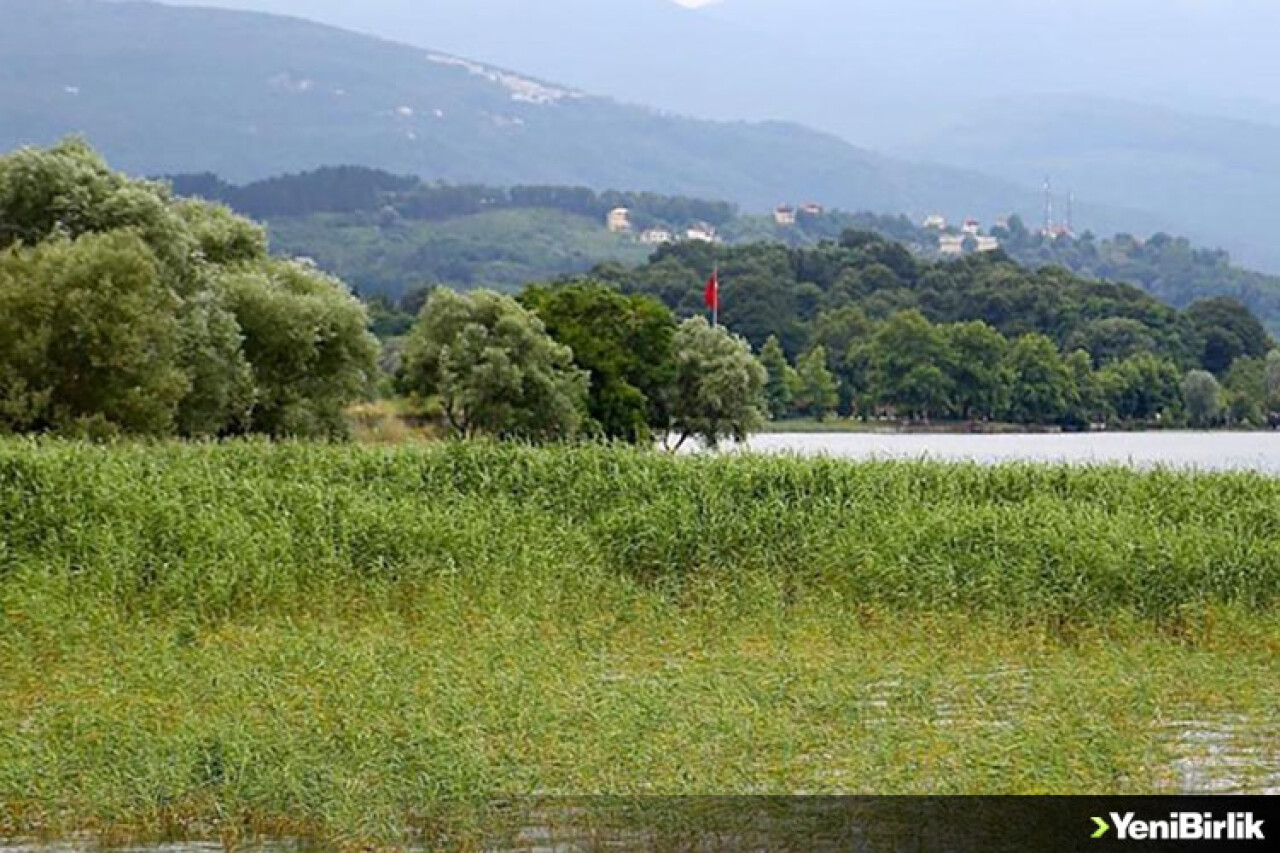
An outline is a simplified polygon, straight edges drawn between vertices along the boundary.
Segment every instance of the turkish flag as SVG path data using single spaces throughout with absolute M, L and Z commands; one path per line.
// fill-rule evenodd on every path
M 718 271 L 712 273 L 706 284 L 704 295 L 704 300 L 707 307 L 712 310 L 718 312 L 720 307 L 720 297 L 719 288 Z

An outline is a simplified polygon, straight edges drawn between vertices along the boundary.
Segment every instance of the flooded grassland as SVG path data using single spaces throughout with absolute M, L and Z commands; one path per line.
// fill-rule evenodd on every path
M 615 449 L 533 450 L 479 445 L 390 450 L 293 445 L 98 448 L 24 442 L 0 444 L 0 836 L 50 840 L 89 837 L 115 842 L 194 838 L 232 844 L 264 836 L 346 845 L 480 837 L 492 797 L 563 794 L 1112 793 L 1280 791 L 1280 481 L 1257 475 L 834 461 L 760 457 L 676 459 Z

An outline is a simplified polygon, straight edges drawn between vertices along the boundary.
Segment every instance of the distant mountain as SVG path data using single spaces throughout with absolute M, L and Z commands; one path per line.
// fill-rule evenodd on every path
M 432 178 L 505 184 L 576 184 L 599 188 L 620 187 L 731 200 L 755 210 L 806 199 L 852 208 L 921 213 L 932 209 L 991 218 L 1005 212 L 1035 210 L 1036 194 L 962 170 L 910 164 L 850 146 L 835 137 L 784 123 L 717 123 L 688 119 L 619 103 L 441 53 L 411 48 L 295 19 L 251 13 L 88 0 L 0 0 L 0 149 L 50 142 L 67 133 L 82 132 L 117 166 L 141 174 L 211 171 L 236 181 L 330 164 L 366 165 Z
M 973 105 L 965 116 L 902 147 L 912 155 L 1002 175 L 1027 184 L 1051 174 L 1059 191 L 1059 204 L 1068 188 L 1092 200 L 1115 205 L 1139 205 L 1181 225 L 1182 230 L 1199 243 L 1226 246 L 1244 264 L 1280 270 L 1280 242 L 1275 238 L 1280 222 L 1276 199 L 1280 197 L 1280 124 L 1190 115 L 1167 109 L 1092 98 L 1059 96 L 988 101 Z
M 284 11 L 487 60 L 606 94 L 712 119 L 796 121 L 875 150 L 982 172 L 1033 191 L 1049 173 L 1060 188 L 1109 205 L 1147 211 L 1147 221 L 1228 249 L 1245 261 L 1280 272 L 1280 243 L 1271 236 L 1280 226 L 1273 201 L 1279 188 L 1280 72 L 1272 44 L 1280 26 L 1280 4 L 1272 0 L 808 0 L 727 0 L 693 12 L 666 0 L 363 0 L 190 0 Z M 1105 217 L 1091 219 L 1081 211 L 1083 222 L 1098 231 L 1156 229 Z
M 704 97 L 712 91 L 758 107 L 749 117 L 785 117 L 778 94 L 800 94 L 794 85 L 803 79 L 814 90 L 808 104 L 851 93 L 930 94 L 933 101 L 1065 92 L 1141 100 L 1172 94 L 1181 98 L 1278 100 L 1280 69 L 1272 58 L 1272 43 L 1280 25 L 1280 5 L 1271 0 L 948 0 L 725 0 L 694 11 L 664 0 L 347 0 L 166 0 L 170 3 L 252 9 L 301 16 L 346 28 L 481 58 L 600 92 L 701 115 L 735 115 Z

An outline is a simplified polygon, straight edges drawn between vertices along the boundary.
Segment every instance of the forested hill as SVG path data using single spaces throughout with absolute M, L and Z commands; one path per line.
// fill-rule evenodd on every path
M 1280 333 L 1280 277 L 1235 266 L 1229 254 L 1221 250 L 1197 248 L 1184 238 L 1161 233 L 1142 240 L 1126 233 L 1103 239 L 1087 232 L 1080 236 L 1051 239 L 1023 228 L 1016 217 L 1000 235 L 1004 248 L 1012 257 L 1029 266 L 1055 264 L 1063 266 L 1082 276 L 1132 283 L 1175 307 L 1184 307 L 1200 299 L 1223 296 L 1235 298 L 1250 308 L 1274 332 Z
M 255 13 L 95 0 L 0 0 L 0 152 L 26 144 L 49 144 L 69 133 L 82 133 L 118 167 L 135 174 L 212 171 L 238 181 L 333 164 L 351 163 L 462 183 L 616 186 L 726 199 L 764 211 L 784 199 L 816 198 L 829 204 L 897 212 L 937 207 L 959 216 L 1036 207 L 1036 193 L 973 172 L 897 161 L 794 124 L 705 122 L 625 104 L 466 58 L 398 44 L 296 19 Z
M 728 203 L 636 192 L 595 191 L 581 187 L 537 186 L 500 187 L 432 183 L 361 167 L 325 168 L 236 186 L 209 174 L 175 176 L 169 179 L 177 193 L 221 202 L 267 223 L 275 253 L 307 258 L 366 294 L 396 298 L 437 283 L 464 290 L 483 286 L 513 293 L 531 281 L 587 271 L 602 261 L 642 264 L 653 249 L 637 239 L 637 232 L 655 225 L 675 232 L 701 222 L 717 229 L 738 217 L 737 207 Z M 613 234 L 604 227 L 607 212 L 626 206 L 634 230 L 629 234 Z
M 366 293 L 398 297 L 427 284 L 443 284 L 464 289 L 483 285 L 513 291 L 529 281 L 584 272 L 595 264 L 611 261 L 641 264 L 651 251 L 632 236 L 611 235 L 604 230 L 604 216 L 615 207 L 628 207 L 635 231 L 657 226 L 678 233 L 696 223 L 710 224 L 728 244 L 775 242 L 797 248 L 837 239 L 848 229 L 871 231 L 901 243 L 922 257 L 937 257 L 939 234 L 904 217 L 826 210 L 817 215 L 799 214 L 794 226 L 779 227 L 770 216 L 751 215 L 726 202 L 642 192 L 598 191 L 576 186 L 496 186 L 434 183 L 364 167 L 342 166 L 233 185 L 212 174 L 177 175 L 169 179 L 178 193 L 224 202 L 242 214 L 269 222 L 274 248 L 281 253 L 309 257 Z M 1058 264 L 1083 277 L 1133 284 L 1175 307 L 1184 308 L 1200 299 L 1227 295 L 1242 302 L 1274 332 L 1280 334 L 1280 278 L 1236 267 L 1225 252 L 1195 248 L 1185 239 L 1159 234 L 1144 240 L 1124 234 L 1102 240 L 1088 231 L 1077 237 L 1047 238 L 1012 216 L 1007 226 L 991 228 L 1006 254 L 1031 269 Z
M 645 228 L 656 225 L 674 227 L 701 222 L 718 228 L 738 216 L 738 206 L 724 202 L 644 192 L 597 191 L 581 186 L 518 186 L 506 188 L 474 184 L 429 183 L 416 178 L 358 166 L 339 166 L 266 179 L 241 186 L 231 184 L 211 173 L 169 176 L 168 180 L 177 194 L 222 202 L 243 215 L 262 220 L 323 214 L 372 213 L 409 219 L 435 221 L 499 210 L 524 209 L 552 209 L 603 221 L 610 209 L 627 207 L 634 227 Z

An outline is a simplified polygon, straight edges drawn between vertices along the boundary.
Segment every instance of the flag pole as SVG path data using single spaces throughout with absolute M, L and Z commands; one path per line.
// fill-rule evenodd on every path
M 718 319 L 720 299 L 720 284 L 718 267 L 718 263 L 714 265 L 713 277 L 715 292 L 715 296 L 713 308 L 713 328 L 718 328 Z

